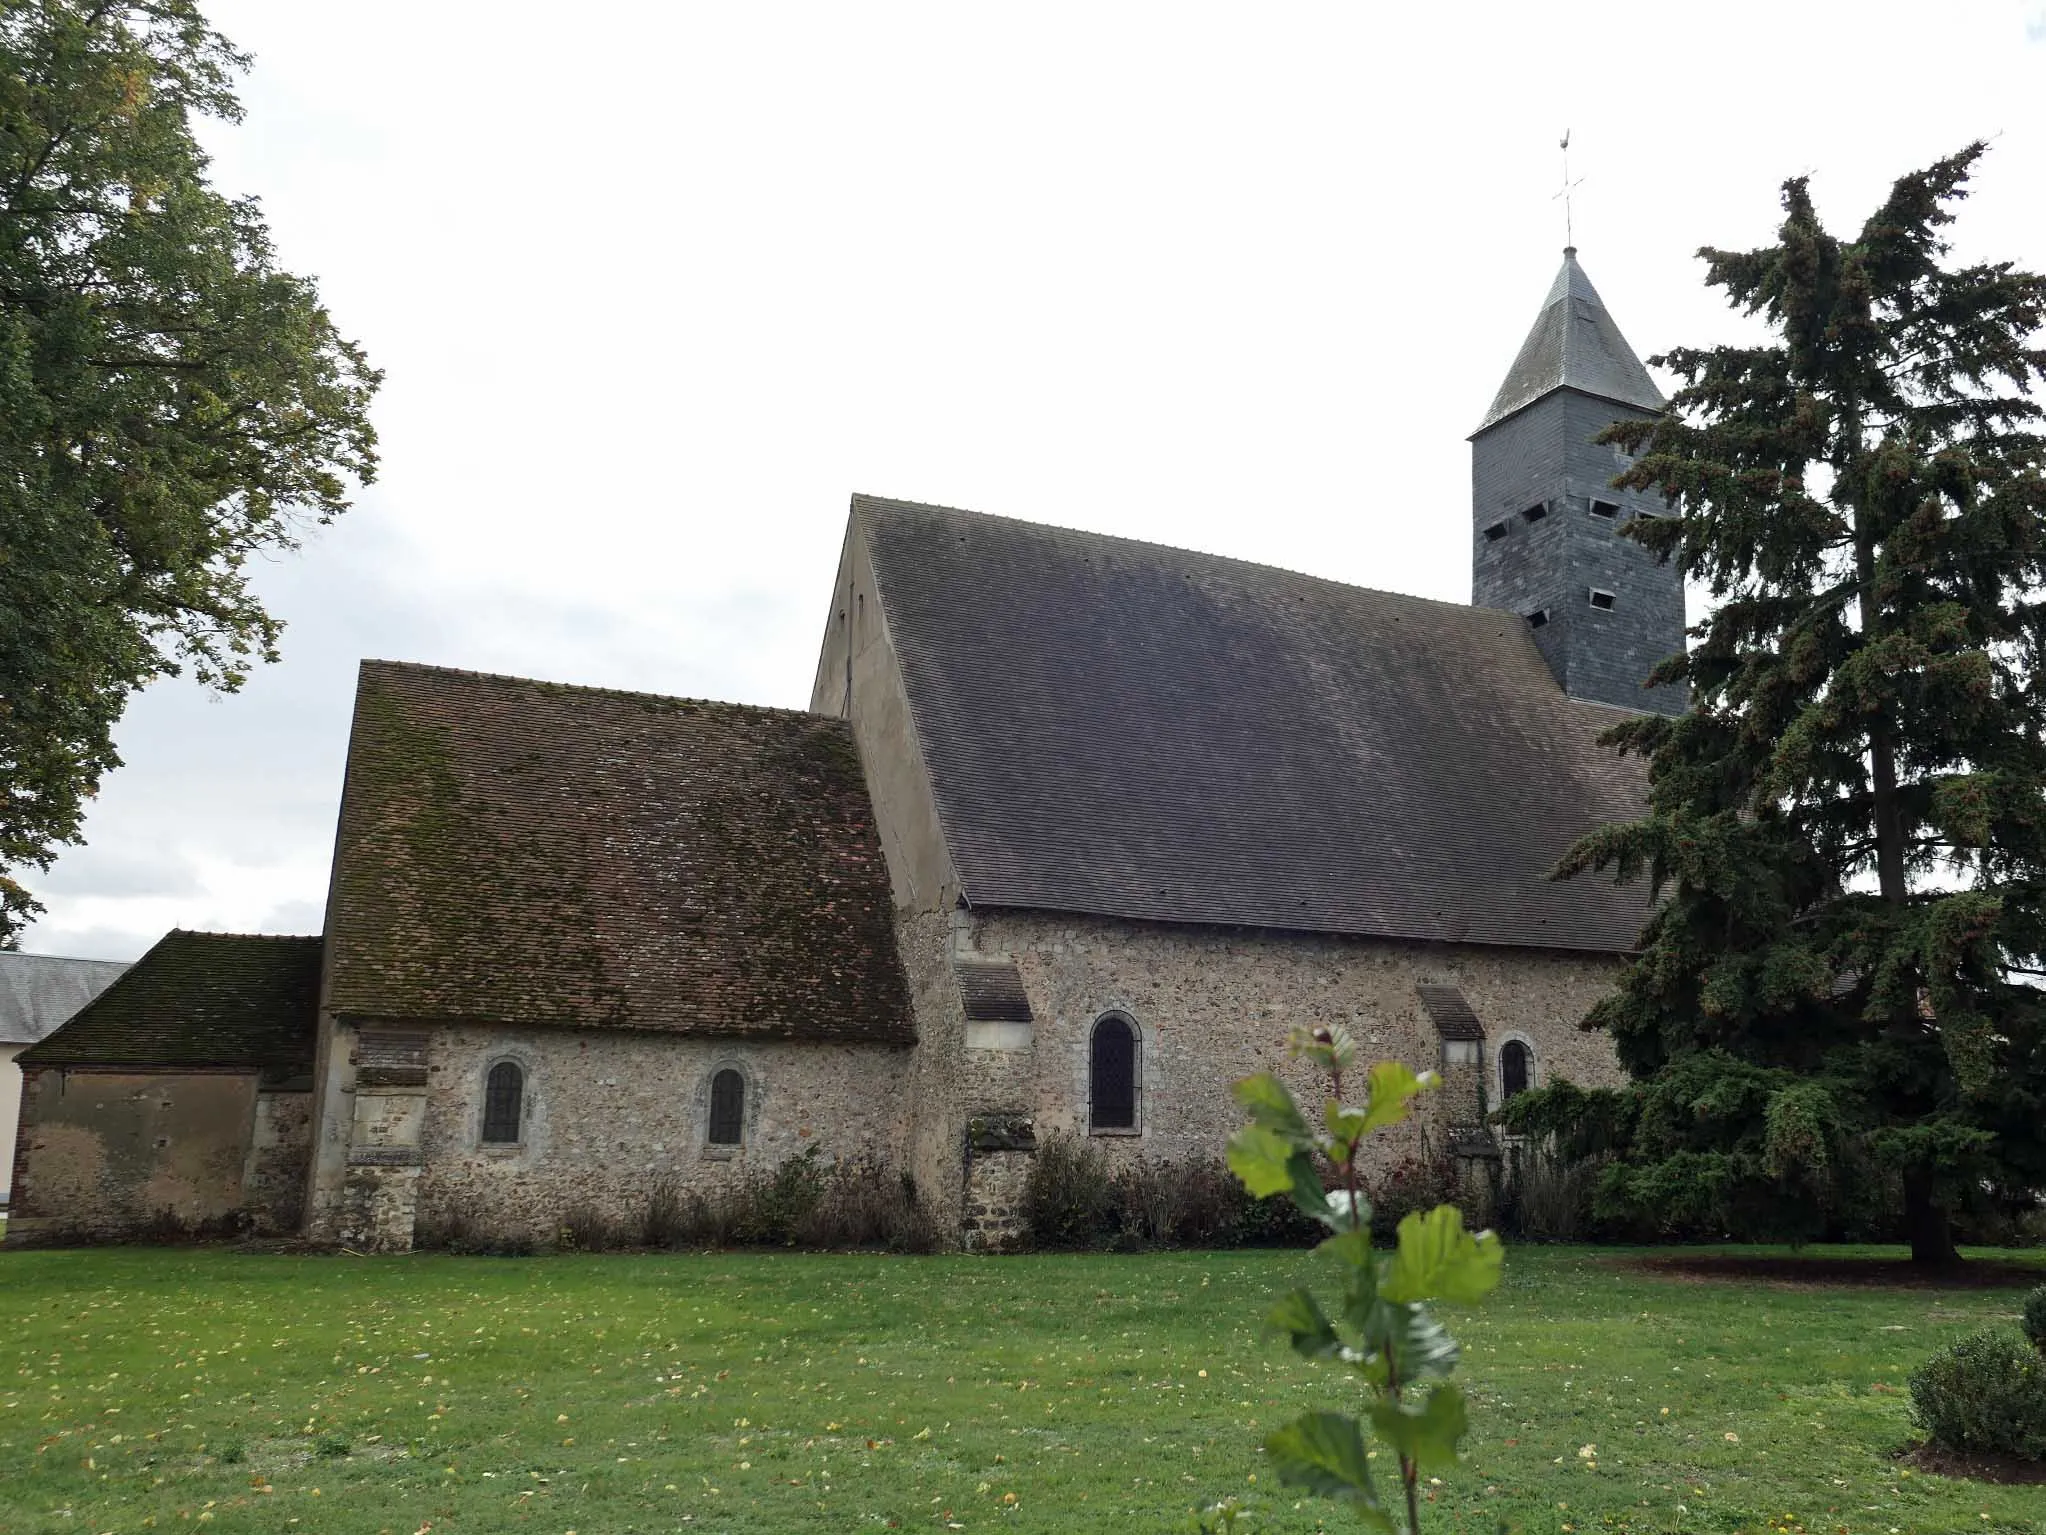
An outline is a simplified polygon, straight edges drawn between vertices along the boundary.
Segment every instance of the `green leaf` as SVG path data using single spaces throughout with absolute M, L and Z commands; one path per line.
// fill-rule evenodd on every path
M 1456 1207 L 1444 1204 L 1424 1213 L 1411 1213 L 1398 1224 L 1396 1251 L 1379 1288 L 1384 1299 L 1400 1302 L 1434 1299 L 1467 1304 L 1480 1300 L 1499 1284 L 1504 1249 L 1493 1232 L 1470 1234 L 1464 1231 L 1461 1213 Z
M 1325 1106 L 1324 1119 L 1329 1139 L 1328 1154 L 1332 1161 L 1341 1163 L 1347 1160 L 1352 1150 L 1370 1131 L 1365 1112 L 1347 1107 L 1332 1098 Z
M 1314 1145 L 1313 1133 L 1285 1084 L 1274 1074 L 1265 1071 L 1237 1081 L 1232 1088 L 1232 1096 L 1251 1114 L 1253 1123 L 1282 1137 L 1295 1147 L 1310 1148 Z
M 1280 1299 L 1268 1316 L 1267 1325 L 1274 1330 L 1287 1334 L 1292 1348 L 1304 1358 L 1315 1359 L 1332 1357 L 1342 1349 L 1342 1342 L 1312 1294 L 1303 1289 L 1295 1289 Z
M 1345 1269 L 1341 1315 L 1351 1326 L 1361 1330 L 1367 1326 L 1373 1306 L 1377 1303 L 1377 1261 L 1373 1253 L 1368 1230 L 1345 1230 L 1323 1241 L 1316 1250 L 1334 1257 Z
M 1294 1145 L 1280 1134 L 1262 1125 L 1252 1124 L 1240 1128 L 1227 1143 L 1227 1164 L 1253 1196 L 1260 1198 L 1293 1190 L 1292 1162 L 1297 1154 Z
M 1443 1384 L 1430 1392 L 1424 1405 L 1417 1409 L 1385 1397 L 1374 1403 L 1368 1411 L 1376 1435 L 1403 1458 L 1412 1460 L 1420 1470 L 1427 1471 L 1454 1465 L 1459 1460 L 1458 1445 L 1469 1429 L 1464 1398 L 1455 1385 Z
M 1439 1085 L 1439 1077 L 1434 1073 L 1417 1074 L 1399 1061 L 1381 1061 L 1372 1067 L 1369 1074 L 1369 1094 L 1360 1135 L 1399 1123 L 1407 1117 L 1414 1099 L 1419 1093 Z
M 1331 1226 L 1339 1224 L 1329 1206 L 1313 1158 L 1275 1130 L 1256 1124 L 1241 1127 L 1227 1144 L 1227 1164 L 1255 1198 L 1286 1192 L 1304 1213 Z
M 1446 1331 L 1420 1304 L 1389 1302 L 1381 1299 L 1369 1308 L 1362 1327 L 1368 1365 L 1381 1362 L 1393 1378 L 1406 1385 L 1425 1379 L 1448 1377 L 1458 1360 L 1459 1347 Z M 1374 1368 L 1366 1371 L 1378 1379 Z
M 1391 1532 L 1395 1526 L 1377 1496 L 1357 1421 L 1337 1413 L 1310 1413 L 1268 1435 L 1264 1447 L 1282 1481 L 1349 1504 L 1378 1529 Z
M 1313 1158 L 1304 1152 L 1296 1152 L 1288 1165 L 1292 1197 L 1296 1206 L 1311 1217 L 1337 1231 L 1349 1224 L 1330 1209 L 1324 1188 Z

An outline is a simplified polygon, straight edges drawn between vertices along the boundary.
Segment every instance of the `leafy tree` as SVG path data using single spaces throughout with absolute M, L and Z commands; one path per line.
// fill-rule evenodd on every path
M 1370 1067 L 1362 1107 L 1343 1103 L 1343 1083 L 1357 1059 L 1354 1041 L 1340 1028 L 1295 1032 L 1292 1050 L 1327 1076 L 1330 1086 L 1317 1123 L 1309 1122 L 1280 1078 L 1265 1072 L 1237 1082 L 1233 1093 L 1252 1118 L 1229 1142 L 1227 1161 L 1254 1197 L 1285 1195 L 1333 1233 L 1317 1250 L 1336 1260 L 1343 1284 L 1333 1320 L 1309 1290 L 1295 1289 L 1280 1300 L 1267 1320 L 1304 1359 L 1335 1361 L 1353 1372 L 1371 1397 L 1363 1421 L 1338 1412 L 1309 1412 L 1266 1438 L 1265 1451 L 1283 1480 L 1346 1503 L 1374 1529 L 1416 1535 L 1419 1530 L 1419 1475 L 1455 1463 L 1468 1418 L 1461 1390 L 1449 1382 L 1459 1348 L 1426 1308 L 1431 1299 L 1473 1304 L 1497 1286 L 1504 1252 L 1493 1233 L 1466 1233 L 1459 1210 L 1447 1204 L 1402 1219 L 1391 1255 L 1373 1254 L 1369 1205 L 1360 1186 L 1359 1164 L 1366 1137 L 1407 1118 L 1414 1097 L 1438 1081 L 1390 1060 Z M 1392 1452 L 1400 1487 L 1389 1497 L 1375 1480 L 1363 1437 L 1366 1426 Z M 1226 1506 L 1216 1511 L 1226 1528 L 1236 1511 Z
M 110 735 L 130 693 L 188 666 L 202 682 L 233 690 L 254 659 L 274 660 L 280 628 L 247 587 L 246 564 L 257 551 L 292 547 L 301 528 L 345 510 L 347 480 L 370 480 L 376 460 L 366 409 L 381 376 L 336 331 L 310 281 L 279 270 L 256 202 L 226 199 L 208 185 L 194 119 L 239 119 L 231 78 L 248 62 L 206 23 L 192 0 L 10 0 L 0 7 L 0 944 L 11 942 L 38 905 L 11 873 L 49 865 L 59 844 L 78 840 L 85 802 L 118 761 Z
M 1970 1201 L 2046 1187 L 2046 998 L 2024 982 L 2046 948 L 2046 719 L 2039 670 L 2046 633 L 2046 448 L 2029 388 L 2045 369 L 2046 282 L 2007 263 L 1952 268 L 1940 236 L 1983 145 L 1904 177 L 1851 242 L 1822 227 L 1802 178 L 1786 183 L 1778 242 L 1753 252 L 1702 251 L 1710 282 L 1769 329 L 1759 344 L 1676 351 L 1658 360 L 1684 380 L 1666 415 L 1604 434 L 1635 456 L 1617 484 L 1661 491 L 1679 516 L 1635 521 L 1626 531 L 1709 589 L 1714 602 L 1690 649 L 1653 674 L 1691 687 L 1686 715 L 1631 719 L 1606 738 L 1650 764 L 1647 818 L 1586 837 L 1557 871 L 1647 875 L 1661 897 L 1623 982 L 1586 1023 L 1609 1030 L 1635 1087 L 1619 1094 L 1528 1094 L 1506 1116 L 1522 1128 L 1560 1129 L 1614 1156 L 1600 1187 L 1601 1212 L 1744 1236 L 1817 1236 L 1848 1210 L 1884 1200 L 1902 1215 L 1916 1261 L 1953 1261 L 1951 1214 Z

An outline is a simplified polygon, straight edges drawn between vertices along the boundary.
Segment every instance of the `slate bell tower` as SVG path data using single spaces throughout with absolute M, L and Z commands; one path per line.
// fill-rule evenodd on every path
M 1643 688 L 1648 672 L 1684 647 L 1683 589 L 1679 571 L 1619 532 L 1630 519 L 1663 512 L 1659 496 L 1610 488 L 1627 461 L 1620 449 L 1592 441 L 1612 421 L 1654 417 L 1667 404 L 1586 277 L 1570 247 L 1539 315 L 1482 423 L 1473 435 L 1474 605 L 1511 611 L 1525 619 L 1554 676 L 1570 697 L 1634 710 L 1679 713 L 1687 706 L 1684 687 Z

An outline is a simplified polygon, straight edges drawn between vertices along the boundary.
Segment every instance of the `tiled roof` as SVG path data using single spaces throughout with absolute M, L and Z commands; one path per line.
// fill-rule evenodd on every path
M 44 1038 L 128 969 L 128 962 L 75 959 L 0 951 L 0 1045 L 28 1044 Z
M 966 1020 L 973 1021 L 1032 1022 L 1033 1014 L 1017 965 L 1011 960 L 959 960 L 953 963 L 962 998 Z
M 211 933 L 174 929 L 62 1026 L 18 1057 L 24 1067 L 66 1066 L 311 1069 L 314 1057 L 321 948 L 320 938 Z
M 505 1021 L 815 1040 L 910 1042 L 915 1034 L 893 933 L 891 888 L 849 725 L 806 713 L 579 687 L 372 660 L 361 669 L 337 841 L 326 1006 L 341 1014 L 396 1019 Z
M 1594 740 L 1623 715 L 1564 696 L 1517 615 L 1373 591 L 1234 560 L 949 509 L 855 497 L 954 867 L 969 903 L 1155 920 L 1616 952 L 1632 948 L 1646 912 L 1646 892 L 1588 876 L 1557 884 L 1544 876 L 1585 830 L 1642 812 L 1642 770 Z
M 1445 1041 L 1481 1041 L 1486 1037 L 1482 1025 L 1459 988 L 1451 985 L 1419 984 L 1416 990 L 1440 1038 Z
M 1579 265 L 1574 248 L 1569 249 L 1534 324 L 1478 430 L 1482 431 L 1558 388 L 1569 388 L 1615 402 L 1659 413 L 1667 403 Z

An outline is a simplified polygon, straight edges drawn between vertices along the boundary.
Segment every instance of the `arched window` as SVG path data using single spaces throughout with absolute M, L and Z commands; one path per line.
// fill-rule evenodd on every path
M 1504 1042 L 1499 1054 L 1503 1096 L 1508 1099 L 1527 1090 L 1531 1086 L 1532 1056 L 1529 1046 L 1521 1040 L 1513 1039 Z
M 745 1087 L 744 1077 L 737 1069 L 725 1068 L 715 1074 L 711 1082 L 708 1142 L 714 1145 L 738 1145 L 742 1141 Z
M 485 1144 L 516 1144 L 520 1139 L 523 1099 L 523 1072 L 515 1062 L 501 1061 L 491 1067 L 486 1078 L 481 1139 Z
M 1094 1131 L 1135 1130 L 1137 1126 L 1138 1074 L 1137 1034 L 1133 1022 L 1122 1014 L 1111 1013 L 1100 1019 L 1093 1028 L 1090 1056 L 1090 1129 Z

